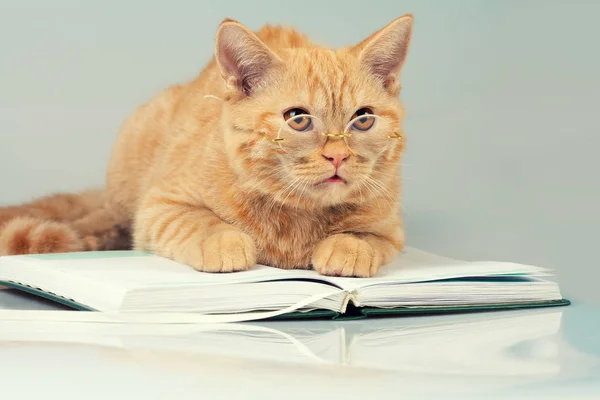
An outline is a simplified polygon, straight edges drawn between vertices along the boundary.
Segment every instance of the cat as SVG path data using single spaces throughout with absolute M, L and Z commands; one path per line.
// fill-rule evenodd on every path
M 125 221 L 118 221 L 110 211 L 105 208 L 106 200 L 106 193 L 102 190 L 91 190 L 73 194 L 62 193 L 41 197 L 23 205 L 0 208 L 0 255 L 13 255 L 102 250 L 126 250 L 131 248 L 131 236 L 129 227 Z
M 397 18 L 356 45 L 335 49 L 319 46 L 292 28 L 267 25 L 254 33 L 236 20 L 225 19 L 216 32 L 215 55 L 194 80 L 167 88 L 136 110 L 123 125 L 115 143 L 107 171 L 108 206 L 118 219 L 132 223 L 133 248 L 166 257 L 206 272 L 246 271 L 259 263 L 286 269 L 314 269 L 323 275 L 372 277 L 404 247 L 405 237 L 400 208 L 401 195 L 400 162 L 406 143 L 402 128 L 405 113 L 400 95 L 400 73 L 406 58 L 413 30 L 413 16 L 409 14 Z

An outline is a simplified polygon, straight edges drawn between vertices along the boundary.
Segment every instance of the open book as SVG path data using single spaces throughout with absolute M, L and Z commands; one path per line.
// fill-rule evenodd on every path
M 135 251 L 95 252 L 0 257 L 0 285 L 16 288 L 68 305 L 78 310 L 102 311 L 77 317 L 96 321 L 115 318 L 151 322 L 193 322 L 203 320 L 214 322 L 231 322 L 273 318 L 360 317 L 380 314 L 419 313 L 536 307 L 569 304 L 568 300 L 563 299 L 557 284 L 546 279 L 551 274 L 547 268 L 503 262 L 470 262 L 451 259 L 408 247 L 391 263 L 382 267 L 374 278 L 327 277 L 310 270 L 283 270 L 259 265 L 248 271 L 224 274 L 203 273 L 165 258 Z

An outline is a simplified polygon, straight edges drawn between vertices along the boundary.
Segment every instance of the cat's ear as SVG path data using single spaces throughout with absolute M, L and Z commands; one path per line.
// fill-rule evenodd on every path
M 413 28 L 413 17 L 410 13 L 396 19 L 355 46 L 355 50 L 364 66 L 375 76 L 380 79 L 388 90 L 393 93 L 399 92 L 399 76 L 407 55 Z
M 282 62 L 254 33 L 236 21 L 228 19 L 221 23 L 216 34 L 215 57 L 222 76 L 228 87 L 235 87 L 245 95 L 249 95 L 262 83 L 266 73 L 272 67 Z

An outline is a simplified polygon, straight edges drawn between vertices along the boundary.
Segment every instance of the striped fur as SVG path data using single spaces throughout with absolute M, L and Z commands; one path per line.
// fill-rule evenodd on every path
M 56 194 L 39 198 L 24 205 L 0 208 L 0 255 L 9 255 L 51 253 L 98 250 L 119 250 L 131 248 L 131 234 L 126 221 L 118 221 L 115 217 L 105 206 L 106 197 L 103 191 L 93 190 L 75 194 Z
M 117 140 L 108 169 L 107 188 L 111 207 L 123 219 L 132 220 L 134 246 L 185 263 L 203 271 L 222 272 L 246 270 L 257 262 L 282 268 L 314 268 L 327 275 L 371 276 L 404 245 L 404 235 L 400 209 L 400 162 L 405 140 L 396 141 L 383 137 L 372 137 L 350 145 L 352 149 L 340 170 L 346 180 L 344 184 L 318 184 L 336 171 L 324 155 L 349 151 L 340 139 L 331 139 L 320 149 L 303 140 L 283 144 L 283 149 L 264 138 L 263 133 L 275 137 L 282 122 L 282 112 L 291 107 L 302 107 L 321 119 L 330 131 L 340 132 L 359 108 L 368 106 L 401 132 L 404 111 L 399 95 L 399 75 L 409 43 L 412 30 L 412 16 L 406 15 L 394 21 L 358 45 L 335 50 L 314 45 L 307 37 L 289 28 L 266 26 L 254 33 L 233 20 L 224 20 L 217 33 L 215 57 L 193 82 L 170 87 L 142 106 L 126 121 Z

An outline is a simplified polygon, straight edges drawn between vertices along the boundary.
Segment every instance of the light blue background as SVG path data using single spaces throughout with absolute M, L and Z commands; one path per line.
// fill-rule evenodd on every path
M 166 85 L 192 78 L 212 55 L 214 32 L 222 18 L 232 17 L 255 29 L 267 22 L 291 24 L 323 43 L 338 46 L 355 43 L 404 12 L 415 13 L 415 34 L 403 76 L 403 94 L 408 112 L 406 130 L 409 139 L 404 171 L 406 220 L 409 245 L 464 259 L 498 259 L 543 265 L 557 269 L 565 293 L 574 300 L 599 301 L 600 177 L 600 133 L 599 114 L 600 28 L 596 19 L 600 12 L 599 1 L 495 1 L 491 0 L 431 1 L 225 1 L 174 0 L 158 2 L 127 0 L 94 2 L 77 0 L 0 0 L 0 204 L 12 204 L 54 191 L 73 190 L 103 185 L 105 165 L 120 124 L 133 109 Z

